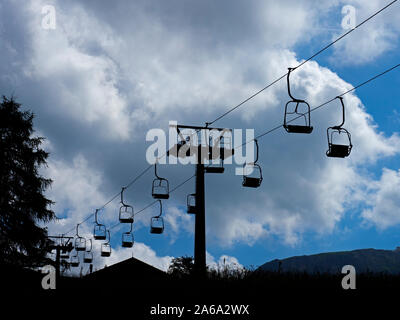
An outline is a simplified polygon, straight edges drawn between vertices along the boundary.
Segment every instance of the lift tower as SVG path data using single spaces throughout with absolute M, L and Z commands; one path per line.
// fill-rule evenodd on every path
M 73 245 L 72 243 L 73 237 L 69 237 L 62 235 L 58 236 L 48 236 L 49 239 L 55 240 L 55 242 L 53 246 L 51 246 L 51 249 L 56 250 L 56 258 L 55 262 L 56 274 L 56 283 L 59 283 L 61 258 L 62 254 L 69 254 L 73 249 Z
M 178 141 L 167 153 L 168 156 L 173 156 L 182 158 L 195 156 L 197 158 L 196 169 L 195 217 L 194 255 L 194 264 L 196 275 L 200 277 L 206 274 L 206 238 L 205 215 L 205 173 L 224 173 L 223 161 L 233 155 L 234 151 L 232 147 L 232 129 L 222 128 L 211 128 L 207 126 L 204 127 L 196 126 L 176 125 Z M 185 130 L 193 132 L 185 137 L 182 131 Z M 219 161 L 220 165 L 215 166 L 208 161 L 214 162 Z

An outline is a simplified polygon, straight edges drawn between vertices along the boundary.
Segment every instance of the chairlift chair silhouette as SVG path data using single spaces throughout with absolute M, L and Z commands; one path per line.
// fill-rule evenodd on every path
M 261 184 L 263 179 L 262 175 L 262 171 L 261 167 L 257 163 L 259 155 L 259 148 L 257 139 L 254 139 L 254 140 L 256 147 L 256 159 L 251 163 L 245 163 L 243 167 L 243 171 L 244 171 L 242 186 L 247 187 L 256 188 L 260 187 Z M 252 169 L 252 173 L 246 174 L 246 168 L 247 170 Z
M 76 250 L 76 254 L 72 256 L 71 255 L 70 262 L 71 267 L 78 267 L 80 263 L 78 252 Z
M 181 140 L 177 142 L 176 149 L 176 155 L 177 157 L 182 156 L 190 157 L 191 156 L 194 154 L 194 148 L 191 144 L 189 136 L 187 139 Z M 182 153 L 181 148 L 183 148 L 184 146 L 186 151 L 184 155 Z
M 86 249 L 85 253 L 84 251 L 84 255 L 83 262 L 86 263 L 92 263 L 93 259 L 92 246 L 92 239 L 88 239 L 87 242 L 91 244 L 90 245 L 89 249 Z
M 110 233 L 108 229 L 107 231 L 108 237 L 108 241 L 104 243 L 102 243 L 101 248 L 101 256 L 104 257 L 109 257 L 111 254 L 112 248 L 111 250 L 110 239 Z
M 196 194 L 189 194 L 187 197 L 187 213 L 190 214 L 195 214 L 197 210 L 196 209 Z
M 204 168 L 207 173 L 216 173 L 220 174 L 224 173 L 224 168 L 222 159 L 217 165 L 211 164 Z
M 93 259 L 93 253 L 91 252 L 85 252 L 84 255 L 84 263 L 92 263 Z
M 344 128 L 342 128 L 345 122 L 345 108 L 342 96 L 335 97 L 340 100 L 342 107 L 342 123 L 337 126 L 330 127 L 327 129 L 328 147 L 326 154 L 329 157 L 344 158 L 350 155 L 352 149 L 351 134 Z M 341 144 L 333 143 L 335 136 L 341 134 L 343 133 L 347 136 L 348 144 Z
M 130 248 L 133 247 L 134 241 L 134 237 L 132 231 L 133 224 L 131 224 L 130 229 L 130 231 L 126 232 L 125 231 L 122 235 L 122 247 L 126 248 Z
M 290 73 L 296 68 L 288 68 L 287 78 L 287 82 L 288 94 L 292 100 L 288 101 L 285 106 L 284 122 L 283 126 L 287 132 L 292 133 L 298 133 L 309 134 L 313 131 L 313 127 L 311 126 L 310 111 L 310 105 L 304 100 L 297 99 L 292 96 L 290 89 Z M 286 123 L 291 122 L 298 118 L 302 118 L 300 117 L 304 117 L 305 125 L 291 124 Z M 299 112 L 299 106 L 305 106 L 307 111 L 307 112 L 303 113 Z M 295 104 L 294 111 L 288 111 L 290 105 Z M 287 118 L 291 115 L 296 115 L 296 117 L 291 120 Z
M 221 136 L 220 143 L 220 155 L 222 160 L 224 160 L 227 158 L 228 158 L 234 154 L 234 149 L 232 149 L 232 139 L 231 135 L 230 137 Z M 226 147 L 227 146 L 229 147 Z
M 66 250 L 61 250 L 60 257 L 62 259 L 68 259 L 69 257 L 69 252 Z
M 73 244 L 71 243 L 69 238 L 62 238 L 61 241 L 61 245 L 63 249 L 61 250 L 60 254 L 60 258 L 63 259 L 69 259 L 70 255 L 70 251 L 71 252 L 73 248 Z
M 224 173 L 224 165 L 223 167 L 224 154 L 223 148 L 220 147 L 224 145 L 224 137 L 222 136 L 220 137 L 219 142 L 218 150 L 219 154 L 219 162 L 216 164 L 212 163 L 212 161 L 217 159 L 213 159 L 213 152 L 214 146 L 211 146 L 211 142 L 213 142 L 211 135 L 209 138 L 209 160 L 211 160 L 211 163 L 204 170 L 208 173 L 216 173 L 220 174 Z M 222 153 L 221 155 L 221 148 L 222 150 L 223 155 Z
M 152 187 L 152 194 L 153 198 L 158 199 L 168 199 L 169 197 L 169 183 L 167 179 L 159 177 L 157 173 L 157 164 L 156 162 L 154 166 L 155 170 L 155 174 L 156 178 L 153 180 Z
M 76 229 L 75 247 L 75 250 L 78 251 L 85 251 L 86 249 L 86 239 L 83 237 L 79 236 L 79 234 L 78 229 L 80 224 L 77 224 Z
M 122 204 L 119 210 L 119 221 L 122 223 L 133 223 L 134 221 L 134 212 L 133 207 L 124 203 L 123 198 L 123 193 L 126 188 L 127 187 L 123 187 L 121 191 L 121 204 Z
M 160 209 L 160 214 L 157 216 L 152 217 L 150 223 L 150 233 L 155 234 L 162 234 L 164 230 L 164 221 L 162 217 L 161 218 L 162 212 L 162 204 L 161 200 L 157 200 L 159 201 Z
M 95 214 L 95 223 L 94 227 L 93 236 L 95 240 L 105 240 L 106 238 L 106 228 L 104 224 L 100 224 L 98 221 L 97 214 L 99 210 L 100 209 L 96 209 Z
M 209 147 L 208 145 L 209 153 L 209 160 L 215 159 L 214 158 L 213 152 L 217 151 L 218 153 L 218 157 L 222 160 L 224 160 L 230 157 L 234 154 L 234 149 L 232 149 L 232 138 L 233 137 L 229 136 L 228 137 L 223 135 L 224 133 L 220 134 L 219 138 L 218 147 L 214 146 L 215 140 L 214 141 L 210 135 L 209 140 Z M 221 131 L 225 133 L 225 130 Z

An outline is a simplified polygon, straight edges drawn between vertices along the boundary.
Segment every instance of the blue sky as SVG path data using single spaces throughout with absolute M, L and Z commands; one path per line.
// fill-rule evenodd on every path
M 167 128 L 170 119 L 186 124 L 201 125 L 213 119 L 266 85 L 346 31 L 342 29 L 342 7 L 352 5 L 358 23 L 387 4 L 384 0 L 321 1 L 316 4 L 309 1 L 177 1 L 121 1 L 111 4 L 106 1 L 30 1 L 23 5 L 10 0 L 0 4 L 0 44 L 3 63 L 0 67 L 0 89 L 2 94 L 16 96 L 18 101 L 35 112 L 37 132 L 47 138 L 45 147 L 51 154 L 48 167 L 42 173 L 55 180 L 48 196 L 56 202 L 54 209 L 62 219 L 48 226 L 51 233 L 62 233 L 69 230 L 105 203 L 147 166 L 145 155 L 149 143 L 145 141 L 147 131 L 154 128 Z M 392 249 L 400 244 L 400 196 L 397 191 L 400 186 L 400 140 L 399 136 L 400 110 L 397 93 L 400 82 L 398 69 L 345 96 L 347 118 L 345 127 L 353 134 L 354 149 L 348 159 L 328 159 L 325 155 L 327 145 L 325 131 L 338 117 L 338 106 L 333 102 L 312 114 L 314 132 L 308 137 L 288 134 L 282 129 L 260 139 L 260 163 L 263 167 L 264 181 L 258 190 L 244 190 L 231 165 L 221 177 L 206 176 L 207 241 L 208 263 L 217 263 L 226 258 L 230 262 L 256 266 L 273 259 L 313 253 L 374 247 Z M 294 92 L 314 106 L 326 101 L 400 62 L 398 37 L 400 25 L 397 19 L 400 4 L 396 3 L 294 73 L 291 78 Z M 96 242 L 96 268 L 133 256 L 165 270 L 172 257 L 193 254 L 194 219 L 185 213 L 186 194 L 195 192 L 192 179 L 164 202 L 166 230 L 163 235 L 149 235 L 149 219 L 159 211 L 156 204 L 138 215 L 134 226 L 136 243 L 132 249 L 121 249 L 120 242 L 122 229 L 118 226 L 110 231 L 114 253 L 107 259 L 98 256 L 100 243 Z M 282 123 L 283 107 L 288 99 L 284 79 L 219 121 L 216 126 L 254 130 L 258 134 Z M 126 200 L 137 211 L 152 201 L 150 190 L 154 172 L 150 170 L 126 191 Z M 172 188 L 194 173 L 194 167 L 179 165 L 161 165 L 158 172 L 169 179 Z M 116 224 L 119 204 L 117 198 L 100 213 L 100 218 L 108 227 Z M 56 12 L 56 29 L 44 30 L 42 7 L 51 4 Z M 81 228 L 83 236 L 91 237 L 93 222 L 91 217 Z

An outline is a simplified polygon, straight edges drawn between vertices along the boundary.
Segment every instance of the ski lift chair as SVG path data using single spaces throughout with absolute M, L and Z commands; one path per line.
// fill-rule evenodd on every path
M 72 256 L 71 255 L 70 262 L 71 267 L 78 267 L 80 263 L 79 258 L 78 252 L 76 252 L 76 254 Z
M 130 248 L 133 247 L 134 241 L 133 234 L 129 232 L 124 232 L 122 236 L 122 247 L 126 248 Z
M 85 252 L 84 255 L 84 263 L 89 263 L 89 264 L 93 262 L 93 253 L 91 252 Z
M 110 239 L 110 233 L 108 229 L 107 231 L 108 237 L 108 241 L 104 243 L 102 243 L 101 248 L 101 256 L 104 257 L 109 257 L 111 254 L 112 248 L 111 250 Z
M 99 210 L 100 209 L 96 209 L 95 216 L 95 222 L 93 234 L 93 238 L 96 240 L 105 240 L 106 238 L 106 233 L 107 231 L 105 225 L 99 223 L 97 218 L 97 214 Z
M 223 158 L 225 157 L 221 155 L 221 144 L 224 145 L 224 141 L 223 137 L 224 136 L 220 137 L 218 149 L 220 162 L 216 163 L 212 163 L 213 160 L 217 160 L 213 158 L 213 151 L 214 147 L 212 144 L 214 143 L 212 138 L 210 135 L 209 139 L 209 143 L 208 145 L 209 151 L 208 158 L 211 162 L 205 169 L 205 172 L 210 173 L 217 173 L 221 174 L 224 173 Z
M 162 204 L 161 200 L 159 200 L 160 208 L 160 214 L 157 216 L 152 217 L 150 223 L 150 233 L 155 234 L 162 234 L 164 230 L 164 222 L 162 216 L 161 218 L 162 212 Z
M 304 100 L 297 99 L 292 96 L 290 89 L 290 74 L 295 68 L 288 68 L 287 81 L 288 94 L 292 100 L 288 101 L 285 106 L 284 122 L 283 126 L 287 132 L 292 133 L 298 133 L 309 134 L 313 131 L 313 127 L 311 125 L 310 114 L 311 110 L 310 109 L 310 105 Z M 304 125 L 294 124 L 288 124 L 288 122 L 292 122 L 298 118 L 304 118 Z M 307 108 L 305 113 L 299 112 L 299 106 Z M 291 120 L 287 119 L 291 115 L 296 116 Z M 293 103 L 295 105 L 292 109 Z
M 187 197 L 187 213 L 190 214 L 195 214 L 197 210 L 196 209 L 196 194 L 189 194 Z
M 70 255 L 70 253 L 72 250 L 74 246 L 70 241 L 71 240 L 62 238 L 61 241 L 62 249 L 60 253 L 60 258 L 63 259 L 69 259 Z
M 134 212 L 133 207 L 124 203 L 123 198 L 123 193 L 126 188 L 127 187 L 123 187 L 121 191 L 121 203 L 122 205 L 119 210 L 119 221 L 122 223 L 133 223 L 134 221 Z
M 211 164 L 206 167 L 205 168 L 205 172 L 210 173 L 216 173 L 220 174 L 224 173 L 224 169 L 223 162 L 222 160 L 217 164 Z
M 62 259 L 68 259 L 69 257 L 69 252 L 66 250 L 61 250 L 60 257 Z
M 254 162 L 250 163 L 245 163 L 243 166 L 243 174 L 244 172 L 242 186 L 247 187 L 256 188 L 260 187 L 261 184 L 263 179 L 262 175 L 262 171 L 261 167 L 257 163 L 259 155 L 259 148 L 257 139 L 254 139 L 256 147 L 256 158 Z M 251 169 L 251 172 L 248 174 L 245 173 Z
M 153 198 L 158 199 L 169 199 L 169 183 L 167 179 L 159 177 L 157 174 L 157 164 L 155 164 L 155 174 L 156 178 L 153 180 L 152 187 L 152 194 Z
M 89 249 L 88 249 L 84 252 L 84 256 L 83 261 L 85 263 L 92 263 L 93 259 L 92 246 L 92 239 L 88 239 L 88 243 L 90 243 L 90 245 Z
M 79 236 L 79 234 L 78 229 L 80 224 L 77 224 L 76 229 L 75 247 L 75 250 L 78 251 L 85 251 L 86 249 L 86 239 L 83 237 Z
M 122 247 L 126 248 L 130 248 L 133 247 L 134 241 L 134 237 L 132 231 L 132 225 L 131 223 L 131 227 L 130 231 L 126 232 L 125 231 L 122 235 Z
M 352 148 L 351 136 L 347 129 L 343 128 L 342 127 L 345 121 L 345 109 L 343 101 L 343 97 L 338 96 L 337 98 L 340 100 L 342 107 L 342 122 L 340 125 L 327 128 L 328 148 L 326 155 L 329 157 L 340 158 L 344 158 L 349 156 L 351 152 Z M 348 144 L 340 144 L 334 143 L 335 137 L 344 133 L 347 137 Z

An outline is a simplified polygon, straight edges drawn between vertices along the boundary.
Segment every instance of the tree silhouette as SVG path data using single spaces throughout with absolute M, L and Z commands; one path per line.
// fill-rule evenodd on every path
M 39 148 L 45 138 L 41 137 L 31 137 L 34 132 L 33 125 L 34 114 L 29 111 L 20 111 L 20 105 L 13 98 L 9 99 L 3 96 L 0 106 L 0 262 L 8 264 L 35 267 L 45 262 L 50 243 L 47 239 L 47 229 L 41 227 L 37 224 L 55 219 L 55 214 L 49 207 L 53 202 L 45 197 L 43 193 L 50 185 L 52 181 L 41 176 L 38 171 L 41 165 L 46 165 L 48 153 Z
M 181 257 L 173 258 L 168 269 L 168 273 L 172 275 L 173 276 L 180 277 L 184 277 L 193 275 L 194 267 L 194 261 L 193 257 L 183 256 Z

